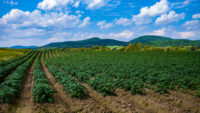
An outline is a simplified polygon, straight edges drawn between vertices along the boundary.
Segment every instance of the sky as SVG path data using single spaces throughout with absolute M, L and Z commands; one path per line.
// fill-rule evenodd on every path
M 53 42 L 58 42 L 80 40 L 94 37 L 114 39 L 122 41 L 128 41 L 143 35 L 157 35 L 169 37 L 176 39 L 181 39 L 200 40 L 200 0 L 0 0 L 0 47 L 9 47 L 15 45 L 21 45 L 28 46 L 32 45 L 41 46 Z

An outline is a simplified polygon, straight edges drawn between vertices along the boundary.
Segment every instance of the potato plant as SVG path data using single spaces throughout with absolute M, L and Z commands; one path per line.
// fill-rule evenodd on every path
M 53 99 L 53 95 L 55 92 L 55 90 L 51 89 L 48 81 L 42 68 L 42 66 L 40 60 L 41 52 L 37 57 L 35 62 L 34 69 L 34 88 L 33 90 L 34 102 L 39 103 L 44 103 L 49 102 L 50 104 L 53 100 L 52 97 Z
M 104 95 L 112 95 L 116 88 L 120 88 L 126 90 L 124 91 L 129 91 L 133 94 L 145 94 L 145 89 L 147 88 L 151 89 L 160 94 L 169 93 L 169 90 L 189 89 L 195 91 L 197 96 L 199 94 L 200 74 L 200 62 L 199 55 L 200 57 L 200 52 L 195 52 L 191 51 L 187 52 L 176 52 L 168 51 L 170 52 L 158 51 L 129 52 L 117 51 L 94 51 L 64 51 L 64 55 L 51 59 L 50 62 L 63 69 L 67 73 L 78 79 L 81 82 L 88 83 L 91 88 L 96 90 Z
M 37 54 L 38 53 L 33 53 L 35 54 L 30 54 L 32 55 L 27 61 L 22 64 L 23 65 L 18 66 L 16 70 L 12 72 L 12 74 L 8 76 L 4 82 L 0 85 L 0 103 L 13 103 L 15 99 L 18 95 L 18 94 L 20 91 L 21 90 L 24 78 L 25 75 L 33 62 L 34 59 Z
M 0 66 L 0 84 L 3 80 L 4 82 L 4 80 L 8 75 L 8 74 L 16 68 L 18 67 L 16 66 L 20 66 L 19 65 L 24 63 L 26 61 L 31 57 L 32 57 L 33 53 L 34 54 L 36 53 L 34 52 L 31 53 L 26 55 L 20 58 L 18 58 L 20 59 L 13 62 L 14 63 L 9 63 L 9 64 L 4 66 Z
M 88 95 L 86 94 L 88 93 L 86 89 L 86 88 L 81 85 L 77 83 L 76 82 L 74 78 L 66 74 L 58 69 L 58 68 L 51 64 L 47 61 L 45 60 L 45 56 L 42 57 L 42 58 L 45 64 L 48 68 L 49 70 L 54 76 L 57 82 L 58 81 L 61 85 L 62 83 L 63 89 L 64 91 L 72 97 L 79 98 L 83 98 Z M 49 56 L 48 54 L 47 56 Z

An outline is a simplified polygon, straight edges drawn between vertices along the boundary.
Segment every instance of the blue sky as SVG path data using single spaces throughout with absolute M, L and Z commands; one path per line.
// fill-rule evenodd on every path
M 183 39 L 200 40 L 200 0 L 0 0 L 0 47 L 6 47 L 16 45 L 35 45 L 39 46 L 54 42 L 59 42 L 71 40 L 78 40 L 90 38 L 92 37 L 109 38 L 115 39 L 123 41 L 127 41 L 143 35 L 158 35 L 165 36 L 177 39 Z

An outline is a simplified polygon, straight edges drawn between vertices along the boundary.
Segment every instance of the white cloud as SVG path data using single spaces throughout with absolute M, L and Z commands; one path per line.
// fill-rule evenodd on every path
M 12 6 L 17 5 L 18 5 L 18 2 L 16 2 L 12 0 L 8 1 L 10 0 L 5 0 L 7 1 L 2 1 L 6 4 L 8 4 Z
M 61 8 L 66 6 L 67 4 L 72 3 L 73 3 L 74 0 L 44 0 L 38 4 L 37 7 L 38 8 L 44 10 L 50 10 L 56 8 Z
M 106 21 L 104 19 L 103 21 L 99 21 L 97 24 L 98 27 L 99 25 L 100 29 L 106 29 L 112 27 L 114 25 L 111 23 L 106 23 Z
M 115 23 L 118 25 L 120 25 L 127 26 L 132 24 L 132 20 L 125 18 L 121 17 L 123 18 L 117 19 Z
M 106 36 L 103 37 L 105 37 L 117 39 L 123 38 L 122 39 L 126 38 L 124 39 L 129 39 L 133 38 L 134 34 L 135 33 L 129 30 L 125 30 L 119 33 L 111 33 Z
M 200 28 L 200 22 L 197 20 L 193 20 L 189 21 L 186 21 L 185 24 L 182 25 L 188 29 L 196 29 Z
M 87 8 L 90 9 L 96 9 L 104 6 L 111 0 L 84 0 L 84 2 L 88 5 Z
M 192 15 L 192 18 L 195 19 L 200 19 L 200 13 Z
M 140 13 L 137 15 L 135 16 L 139 17 L 150 16 L 155 16 L 165 13 L 169 10 L 169 4 L 167 0 L 160 0 L 162 1 L 158 2 L 152 6 L 150 7 L 144 7 L 140 9 Z
M 148 24 L 152 22 L 152 18 L 148 16 L 143 17 L 133 16 L 132 21 L 135 22 L 136 25 Z
M 153 6 L 149 7 L 144 7 L 140 9 L 140 13 L 137 15 L 133 15 L 132 21 L 133 20 L 136 24 L 140 25 L 138 24 L 147 24 L 151 22 L 151 18 L 149 17 L 153 17 L 158 15 L 163 14 L 169 11 L 170 7 L 169 9 L 169 4 L 167 0 L 161 0 L 161 1 L 154 4 Z
M 166 13 L 162 15 L 156 19 L 155 24 L 159 25 L 160 24 L 166 24 L 174 22 L 178 22 L 180 20 L 185 18 L 185 14 L 184 13 L 178 14 L 177 15 L 175 11 L 170 11 L 169 14 L 166 14 Z
M 186 38 L 193 38 L 191 37 L 195 36 L 195 32 L 190 31 L 187 31 L 183 32 L 179 32 L 177 33 L 181 36 L 180 37 L 185 39 Z
M 164 36 L 165 35 L 165 31 L 168 29 L 165 28 L 161 28 L 163 29 L 156 30 L 149 34 L 151 35 L 155 35 Z
M 86 17 L 83 21 L 79 26 L 80 27 L 85 27 L 90 24 L 90 20 L 91 18 L 90 17 Z
M 61 12 L 53 12 L 45 14 L 42 14 L 41 11 L 37 10 L 36 10 L 32 12 L 26 11 L 26 12 L 16 9 L 12 9 L 9 13 L 3 16 L 0 20 L 0 25 L 1 25 L 15 29 L 23 27 L 53 27 L 68 28 L 72 28 L 78 25 L 81 21 L 78 16 L 74 15 L 69 15 L 66 11 L 65 13 Z
M 75 8 L 79 7 L 80 3 L 80 1 L 76 1 L 74 4 L 74 7 L 77 7 Z
M 182 2 L 176 2 L 171 4 L 172 7 L 177 8 L 182 8 L 187 6 L 193 1 L 195 0 L 186 0 Z

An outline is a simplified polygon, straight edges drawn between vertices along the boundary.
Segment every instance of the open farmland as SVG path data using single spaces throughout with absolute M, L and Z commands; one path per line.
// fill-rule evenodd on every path
M 14 49 L 4 48 L 0 48 L 0 62 L 7 61 L 11 59 L 12 59 L 22 56 L 31 50 L 25 49 Z
M 104 112 L 123 113 L 195 113 L 200 113 L 200 52 L 196 51 L 179 52 L 177 51 L 135 51 L 131 52 L 117 51 L 102 51 L 88 50 L 82 51 L 78 49 L 77 50 L 63 49 L 54 49 L 52 50 L 45 50 L 31 51 L 30 53 L 18 58 L 5 62 L 0 65 L 0 75 L 1 79 L 0 86 L 0 113 L 72 113 L 76 112 L 85 113 L 100 113 Z

